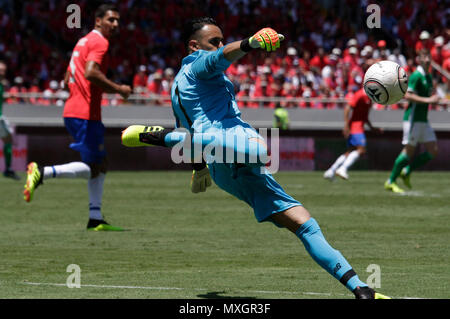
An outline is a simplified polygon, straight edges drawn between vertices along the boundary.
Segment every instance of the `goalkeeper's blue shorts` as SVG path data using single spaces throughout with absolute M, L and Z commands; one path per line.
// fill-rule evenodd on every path
M 270 174 L 263 168 L 265 172 L 261 173 L 261 168 L 244 166 L 245 167 L 236 168 L 235 164 L 217 163 L 208 164 L 211 177 L 219 187 L 239 199 L 244 201 L 253 208 L 255 217 L 259 222 L 268 221 L 272 221 L 271 215 L 288 209 L 295 206 L 299 206 L 302 204 L 286 193 Z M 281 226 L 275 223 L 279 227 Z
M 301 206 L 301 203 L 296 200 L 286 193 L 280 185 L 275 180 L 265 167 L 253 167 L 233 164 L 229 163 L 220 163 L 207 161 L 211 177 L 220 188 L 239 199 L 244 201 L 253 208 L 255 216 L 258 222 L 269 221 L 274 222 L 275 225 L 281 227 L 270 218 L 273 214 L 284 211 L 295 206 Z M 231 118 L 214 123 L 214 127 L 210 128 L 209 132 L 220 131 L 226 130 L 228 134 L 233 134 L 250 138 L 263 138 L 256 130 L 239 118 Z

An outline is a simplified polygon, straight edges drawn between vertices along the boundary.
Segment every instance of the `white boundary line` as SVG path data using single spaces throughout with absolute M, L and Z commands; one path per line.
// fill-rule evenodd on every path
M 171 287 L 159 287 L 137 286 L 130 286 L 108 285 L 102 285 L 86 284 L 84 285 L 80 285 L 80 287 L 101 288 L 125 289 L 138 289 L 159 290 L 185 290 L 185 288 Z M 23 284 L 37 286 L 48 286 L 63 287 L 67 287 L 67 284 L 57 283 L 45 283 L 27 282 L 23 282 Z M 206 290 L 208 289 L 194 288 L 191 290 Z
M 141 286 L 132 286 L 110 285 L 81 284 L 80 287 L 101 288 L 124 289 L 134 289 L 157 290 L 184 290 L 207 291 L 212 289 L 200 288 L 191 288 L 169 287 L 163 287 Z M 313 295 L 332 296 L 332 293 L 305 292 L 274 291 L 254 290 L 241 290 L 237 289 L 233 291 L 252 293 L 275 294 L 285 294 L 296 295 L 300 294 Z M 57 283 L 44 283 L 30 282 L 26 281 L 21 283 L 22 284 L 36 286 L 46 286 L 63 287 L 67 287 L 67 284 Z M 335 294 L 333 295 L 348 296 L 352 296 L 349 294 Z
M 106 285 L 84 284 L 79 287 L 101 288 L 114 289 L 133 289 L 156 290 L 184 290 L 203 291 L 207 291 L 212 289 L 200 288 L 191 288 L 169 287 L 163 287 L 141 286 L 132 286 L 110 285 Z M 331 293 L 309 292 L 305 292 L 275 291 L 253 290 L 243 290 L 237 289 L 231 291 L 239 292 L 252 293 L 273 294 L 306 295 L 329 296 L 327 297 L 338 296 L 353 296 L 350 294 L 337 293 L 333 294 Z M 67 284 L 57 283 L 47 283 L 27 282 L 28 281 L 20 283 L 22 284 L 34 286 L 46 286 L 63 287 L 67 287 Z M 391 297 L 397 299 L 425 299 L 418 297 Z

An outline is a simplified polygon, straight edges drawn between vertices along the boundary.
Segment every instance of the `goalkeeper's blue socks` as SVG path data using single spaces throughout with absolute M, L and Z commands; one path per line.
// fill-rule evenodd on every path
M 341 253 L 330 246 L 324 237 L 319 226 L 314 218 L 310 218 L 307 222 L 302 225 L 296 232 L 297 237 L 302 241 L 306 249 L 313 259 L 323 268 L 351 291 L 353 291 L 357 286 L 362 287 L 366 287 L 367 285 L 359 279 L 352 267 L 342 255 Z
M 191 143 L 189 146 L 192 152 L 205 153 L 213 156 L 215 162 L 230 163 L 240 163 L 257 167 L 264 166 L 269 160 L 266 147 L 254 139 L 250 139 L 245 135 L 230 134 L 225 131 L 224 132 L 204 133 L 195 133 L 191 135 Z M 166 146 L 171 147 L 184 143 L 187 136 L 185 132 L 171 131 L 164 136 L 164 141 Z

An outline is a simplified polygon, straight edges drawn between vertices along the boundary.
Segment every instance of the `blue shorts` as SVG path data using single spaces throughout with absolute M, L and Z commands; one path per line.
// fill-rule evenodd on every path
M 70 144 L 70 148 L 80 153 L 82 161 L 86 163 L 93 163 L 100 164 L 106 156 L 106 153 L 104 145 L 104 137 L 105 127 L 101 121 L 94 121 L 75 118 L 64 118 L 65 127 L 76 142 Z
M 286 193 L 283 189 L 268 172 L 262 173 L 260 167 L 250 167 L 246 166 L 239 168 L 235 168 L 234 164 L 218 163 L 212 163 L 208 165 L 211 177 L 218 186 L 230 194 L 243 201 L 253 208 L 255 216 L 258 222 L 271 221 L 271 215 L 288 209 L 295 206 L 299 206 L 302 204 Z M 275 223 L 279 227 L 281 226 Z
M 286 193 L 273 177 L 265 168 L 244 166 L 237 168 L 236 164 L 212 162 L 208 164 L 211 177 L 220 188 L 239 199 L 244 201 L 253 208 L 255 216 L 258 222 L 269 221 L 273 222 L 271 215 L 288 209 L 295 206 L 301 206 L 301 203 L 296 200 Z M 224 127 L 231 133 L 249 138 L 261 137 L 251 126 L 244 122 L 236 126 L 236 121 L 229 121 L 230 123 L 223 121 Z M 274 224 L 280 227 L 281 226 L 275 223 Z
M 355 134 L 350 134 L 347 140 L 347 146 L 349 147 L 366 146 L 366 138 L 364 133 L 359 133 Z

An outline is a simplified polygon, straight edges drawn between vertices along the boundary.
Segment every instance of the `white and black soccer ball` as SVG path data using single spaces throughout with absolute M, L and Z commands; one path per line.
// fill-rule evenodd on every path
M 395 104 L 403 98 L 407 89 L 408 81 L 408 77 L 404 69 L 396 63 L 392 61 L 385 60 L 373 64 L 366 72 L 364 77 L 363 86 L 366 94 L 373 102 L 384 105 L 388 105 Z

